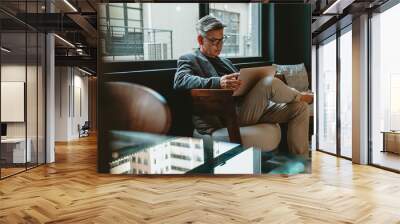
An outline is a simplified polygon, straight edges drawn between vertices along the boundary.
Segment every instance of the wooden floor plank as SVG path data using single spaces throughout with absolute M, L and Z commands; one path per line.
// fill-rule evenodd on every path
M 96 173 L 96 137 L 89 137 L 82 140 L 56 144 L 56 163 L 40 167 L 0 181 L 0 223 L 180 223 L 389 223 L 400 223 L 400 175 L 368 166 L 355 165 L 348 161 L 318 152 L 313 152 L 312 174 L 308 174 L 285 177 L 278 176 L 178 177 L 157 178 L 107 175 Z

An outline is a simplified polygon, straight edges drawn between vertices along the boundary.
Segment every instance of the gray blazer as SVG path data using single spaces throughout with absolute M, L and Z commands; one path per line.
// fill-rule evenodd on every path
M 213 66 L 203 54 L 197 48 L 193 53 L 189 53 L 182 56 L 178 59 L 177 64 L 177 70 L 175 74 L 174 81 L 174 89 L 181 90 L 187 90 L 199 88 L 202 89 L 220 89 L 220 77 L 219 75 Z M 214 131 L 225 126 L 220 119 L 216 116 L 207 115 L 205 116 L 193 116 L 192 120 L 195 127 L 197 131 L 201 134 L 210 134 Z M 238 72 L 238 69 L 233 65 L 231 61 L 225 58 L 220 57 L 221 61 L 233 71 Z
M 174 89 L 186 90 L 199 88 L 206 89 L 220 89 L 220 77 L 217 72 L 213 66 L 203 54 L 198 49 L 191 53 L 185 54 L 180 57 L 177 62 L 177 70 L 175 74 L 174 81 Z M 223 63 L 233 70 L 233 71 L 238 72 L 238 69 L 233 65 L 231 61 L 225 58 L 220 57 Z

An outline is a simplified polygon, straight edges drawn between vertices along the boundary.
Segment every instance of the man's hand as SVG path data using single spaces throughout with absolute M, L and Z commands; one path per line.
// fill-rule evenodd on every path
M 241 83 L 241 80 L 238 80 L 239 74 L 240 73 L 233 73 L 231 74 L 222 76 L 220 79 L 220 85 L 222 89 L 229 89 L 236 90 L 240 87 Z

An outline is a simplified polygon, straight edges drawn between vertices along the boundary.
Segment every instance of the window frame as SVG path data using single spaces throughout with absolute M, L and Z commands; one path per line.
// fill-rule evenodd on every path
M 320 86 L 320 76 L 321 78 L 320 69 L 319 70 L 320 66 L 319 60 L 320 56 L 320 46 L 323 45 L 327 44 L 333 41 L 335 41 L 336 49 L 336 62 L 335 60 L 336 66 L 336 111 L 335 113 L 336 117 L 335 122 L 336 120 L 336 152 L 334 153 L 325 150 L 320 148 L 319 133 L 320 135 L 319 123 L 320 111 L 319 109 L 320 99 L 318 96 L 316 103 L 316 118 L 317 116 L 316 123 L 316 150 L 322 152 L 332 155 L 339 156 L 338 145 L 339 144 L 338 137 L 338 98 L 339 100 L 338 93 L 339 95 L 338 88 L 338 81 L 339 83 L 338 75 L 339 71 L 338 66 L 338 49 L 340 48 L 340 44 L 338 40 L 341 36 L 337 33 L 335 33 L 320 42 L 316 45 L 316 66 L 317 64 L 316 75 L 317 79 L 316 80 L 316 89 L 317 93 L 318 93 Z
M 397 5 L 400 4 L 399 0 L 389 0 L 383 4 L 372 10 L 368 11 L 368 29 L 367 33 L 368 39 L 368 85 L 368 124 L 368 153 L 367 151 L 368 157 L 368 165 L 379 168 L 385 170 L 397 173 L 400 173 L 400 170 L 399 170 L 375 163 L 373 159 L 374 158 L 373 154 L 374 152 L 373 141 L 372 118 L 373 120 L 372 106 L 373 108 L 372 101 L 372 75 L 373 77 L 372 70 L 372 20 L 374 16 L 373 13 L 379 14 L 383 13 L 388 10 Z
M 0 181 L 46 164 L 48 163 L 47 146 L 48 146 L 47 135 L 47 102 L 46 98 L 47 94 L 47 83 L 46 78 L 48 73 L 47 62 L 48 53 L 47 49 L 49 41 L 47 34 L 49 34 L 26 23 L 7 10 L 1 9 L 0 14 L 5 15 L 9 19 L 21 25 L 20 30 L 2 30 L 2 24 L 0 24 L 0 46 L 3 46 L 3 35 L 8 34 L 16 35 L 14 34 L 24 35 L 24 45 L 20 52 L 25 52 L 21 57 L 25 62 L 19 65 L 24 66 L 25 77 L 24 81 L 24 121 L 20 124 L 23 124 L 24 133 L 21 138 L 24 139 L 23 147 L 25 152 L 24 165 L 17 168 L 21 168 L 21 170 L 4 175 L 3 170 L 4 168 L 0 166 Z M 35 158 L 30 158 L 34 160 L 29 163 L 27 158 L 28 140 L 28 126 L 36 126 L 33 130 L 35 135 L 30 136 L 31 144 L 36 140 L 36 148 L 31 148 L 31 156 L 36 152 Z M 35 75 L 36 83 L 32 87 L 37 89 L 30 95 L 28 95 L 27 87 L 28 83 L 28 65 L 33 65 L 35 68 L 31 74 Z M 28 96 L 36 97 L 34 104 L 36 107 L 34 118 L 32 121 L 28 114 Z M 41 75 L 43 91 L 41 94 L 45 98 L 41 98 L 43 105 L 41 105 L 44 114 L 39 114 L 39 74 Z M 28 48 L 34 49 L 35 58 L 30 62 L 28 58 Z M 2 51 L 0 54 L 0 82 L 2 81 L 3 53 Z M 27 4 L 22 5 L 24 19 L 27 20 L 27 15 L 28 11 Z M 39 134 L 43 134 L 42 139 L 41 154 L 39 151 Z M 39 11 L 39 3 L 43 3 L 40 1 L 35 1 L 36 11 L 35 13 Z M 44 124 L 44 129 L 39 132 L 39 123 Z M 29 35 L 31 35 L 35 38 L 29 45 Z M 40 74 L 38 69 L 40 65 L 43 66 Z M 0 158 L 2 151 L 2 145 L 0 145 Z M 47 13 L 49 9 L 45 6 L 45 13 Z M 0 124 L 8 122 L 1 122 L 0 118 Z M 39 157 L 43 160 L 40 162 Z M 0 103 L 0 110 L 2 109 Z M 21 56 L 15 56 L 19 58 Z
M 260 4 L 259 11 L 260 15 L 259 30 L 259 40 L 260 56 L 240 57 L 226 57 L 241 68 L 241 66 L 246 67 L 256 64 L 264 65 L 267 64 L 272 64 L 272 58 L 269 58 L 268 55 L 267 43 L 264 44 L 262 40 L 268 38 L 268 30 L 266 26 L 263 26 L 267 17 L 263 12 L 267 6 L 261 2 L 239 1 L 238 3 Z M 161 69 L 176 69 L 177 59 L 171 59 L 167 60 L 154 60 L 132 61 L 118 61 L 102 62 L 108 66 L 104 66 L 104 71 L 105 75 L 109 71 L 114 73 L 120 71 L 118 70 L 125 71 L 127 70 L 132 71 L 154 70 Z M 198 3 L 199 7 L 199 18 L 208 15 L 210 12 L 210 3 Z M 109 1 L 110 4 L 115 1 Z
M 325 150 L 319 148 L 319 132 L 320 134 L 319 125 L 319 121 L 320 113 L 318 105 L 320 100 L 317 96 L 316 105 L 316 151 L 322 152 L 328 154 L 351 161 L 352 158 L 342 155 L 341 150 L 341 119 L 340 115 L 341 111 L 340 105 L 341 103 L 341 99 L 340 80 L 341 74 L 340 59 L 341 61 L 340 46 L 341 36 L 348 32 L 352 32 L 352 22 L 349 23 L 339 29 L 335 32 L 330 35 L 325 36 L 323 39 L 318 39 L 318 42 L 314 45 L 316 45 L 316 89 L 318 90 L 320 85 L 319 60 L 319 49 L 320 45 L 325 44 L 331 41 L 336 41 L 336 102 L 336 152 L 332 153 Z

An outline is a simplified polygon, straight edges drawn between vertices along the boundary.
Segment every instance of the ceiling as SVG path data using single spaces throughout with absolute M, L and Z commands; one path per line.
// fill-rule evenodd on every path
M 313 42 L 316 43 L 328 36 L 332 35 L 337 29 L 341 29 L 348 25 L 352 23 L 352 18 L 360 15 L 361 14 L 375 9 L 388 1 L 389 0 L 306 0 L 305 2 L 312 4 L 313 14 L 312 28 L 312 32 Z
M 55 43 L 56 65 L 71 65 L 85 67 L 89 70 L 96 71 L 97 25 L 97 17 L 96 6 L 99 1 L 95 0 L 47 0 L 47 6 L 45 0 L 0 0 L 0 20 L 2 32 L 8 47 L 13 50 L 9 55 L 13 54 L 15 57 L 19 54 L 27 54 L 24 52 L 25 42 L 25 35 L 18 35 L 18 33 L 25 32 L 28 28 L 28 32 L 53 32 L 62 38 L 55 37 Z M 28 53 L 37 48 L 31 48 L 28 44 Z M 72 43 L 67 45 L 66 41 Z M 2 45 L 6 46 L 5 41 Z

